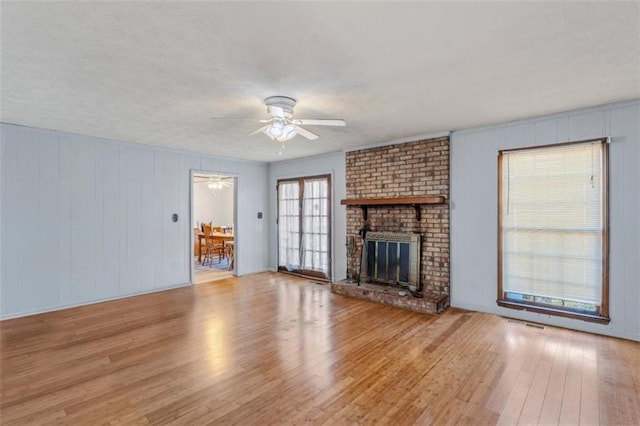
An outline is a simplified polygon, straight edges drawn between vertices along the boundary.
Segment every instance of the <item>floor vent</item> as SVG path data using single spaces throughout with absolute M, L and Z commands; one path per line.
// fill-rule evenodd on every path
M 539 329 L 544 329 L 544 326 L 537 324 L 528 323 L 521 321 L 508 319 L 507 322 L 509 323 L 523 327 L 529 327 Z
M 540 329 L 544 329 L 544 326 L 542 326 L 538 324 L 536 324 L 526 323 L 526 326 L 529 327 Z

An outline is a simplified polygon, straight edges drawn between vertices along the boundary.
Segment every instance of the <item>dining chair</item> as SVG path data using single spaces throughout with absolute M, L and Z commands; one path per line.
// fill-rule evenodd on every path
M 199 236 L 199 232 L 198 228 L 194 228 L 193 233 L 194 231 L 194 256 L 199 258 L 200 260 L 201 256 L 201 253 L 203 253 L 203 250 L 206 246 Z
M 223 258 L 227 257 L 226 243 L 228 243 L 224 240 L 221 240 L 222 245 L 222 249 L 221 250 L 218 254 Z M 211 228 L 213 233 L 224 234 L 224 228 L 221 226 L 216 226 Z
M 204 224 L 205 246 L 205 256 L 202 264 L 205 265 L 208 259 L 210 265 L 212 265 L 214 256 L 218 255 L 218 261 L 221 261 L 224 256 L 224 244 L 223 240 L 214 236 L 212 229 L 210 225 Z
M 201 224 L 202 232 L 204 235 L 204 240 L 198 238 L 200 245 L 200 250 L 201 256 L 198 258 L 203 258 L 201 264 L 204 265 L 207 259 L 209 249 L 208 244 L 208 236 L 210 236 L 212 232 L 211 223 L 203 223 Z
M 226 253 L 228 260 L 229 263 L 228 270 L 233 270 L 234 266 L 235 254 L 235 247 L 234 240 L 229 240 L 231 241 L 226 241 L 225 245 Z

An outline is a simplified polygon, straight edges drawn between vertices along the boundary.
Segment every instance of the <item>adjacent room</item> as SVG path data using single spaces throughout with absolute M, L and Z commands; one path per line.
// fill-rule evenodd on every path
M 260 2 L 0 1 L 0 423 L 5 424 L 288 424 L 639 425 L 640 421 L 640 2 Z
M 191 210 L 193 214 L 192 223 L 195 223 L 194 230 L 193 260 L 194 284 L 204 283 L 231 277 L 235 266 L 234 234 L 235 208 L 235 177 L 203 173 L 194 173 L 192 181 L 192 206 Z

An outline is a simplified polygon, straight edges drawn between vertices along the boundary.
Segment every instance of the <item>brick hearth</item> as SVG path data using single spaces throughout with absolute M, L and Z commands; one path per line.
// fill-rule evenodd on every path
M 399 293 L 402 289 L 392 286 L 364 283 L 359 286 L 354 283 L 348 283 L 343 281 L 331 284 L 331 289 L 333 293 L 363 299 L 382 304 L 390 305 L 422 313 L 432 314 L 436 314 L 441 312 L 449 306 L 449 299 L 448 295 L 438 295 L 430 293 L 426 293 L 423 298 L 415 298 L 410 292 L 405 290 L 406 295 L 401 297 Z

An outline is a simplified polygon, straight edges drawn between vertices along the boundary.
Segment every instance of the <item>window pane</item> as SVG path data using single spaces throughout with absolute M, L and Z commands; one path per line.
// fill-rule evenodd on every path
M 288 269 L 299 269 L 300 259 L 299 247 L 300 243 L 299 216 L 299 186 L 298 182 L 281 182 L 278 186 L 278 222 L 279 266 L 284 266 Z
M 328 210 L 328 180 L 325 178 L 304 179 L 303 198 L 303 210 L 305 214 L 303 231 L 305 244 L 303 252 L 303 260 L 304 268 L 311 270 L 322 272 L 328 275 L 329 271 L 328 258 L 328 217 L 326 213 Z
M 602 305 L 603 249 L 602 235 L 604 227 L 603 208 L 603 142 L 592 142 L 509 152 L 501 154 L 501 174 L 502 272 L 502 292 L 510 294 L 509 298 L 546 304 L 569 306 L 598 306 Z M 579 303 L 573 305 L 564 301 Z

